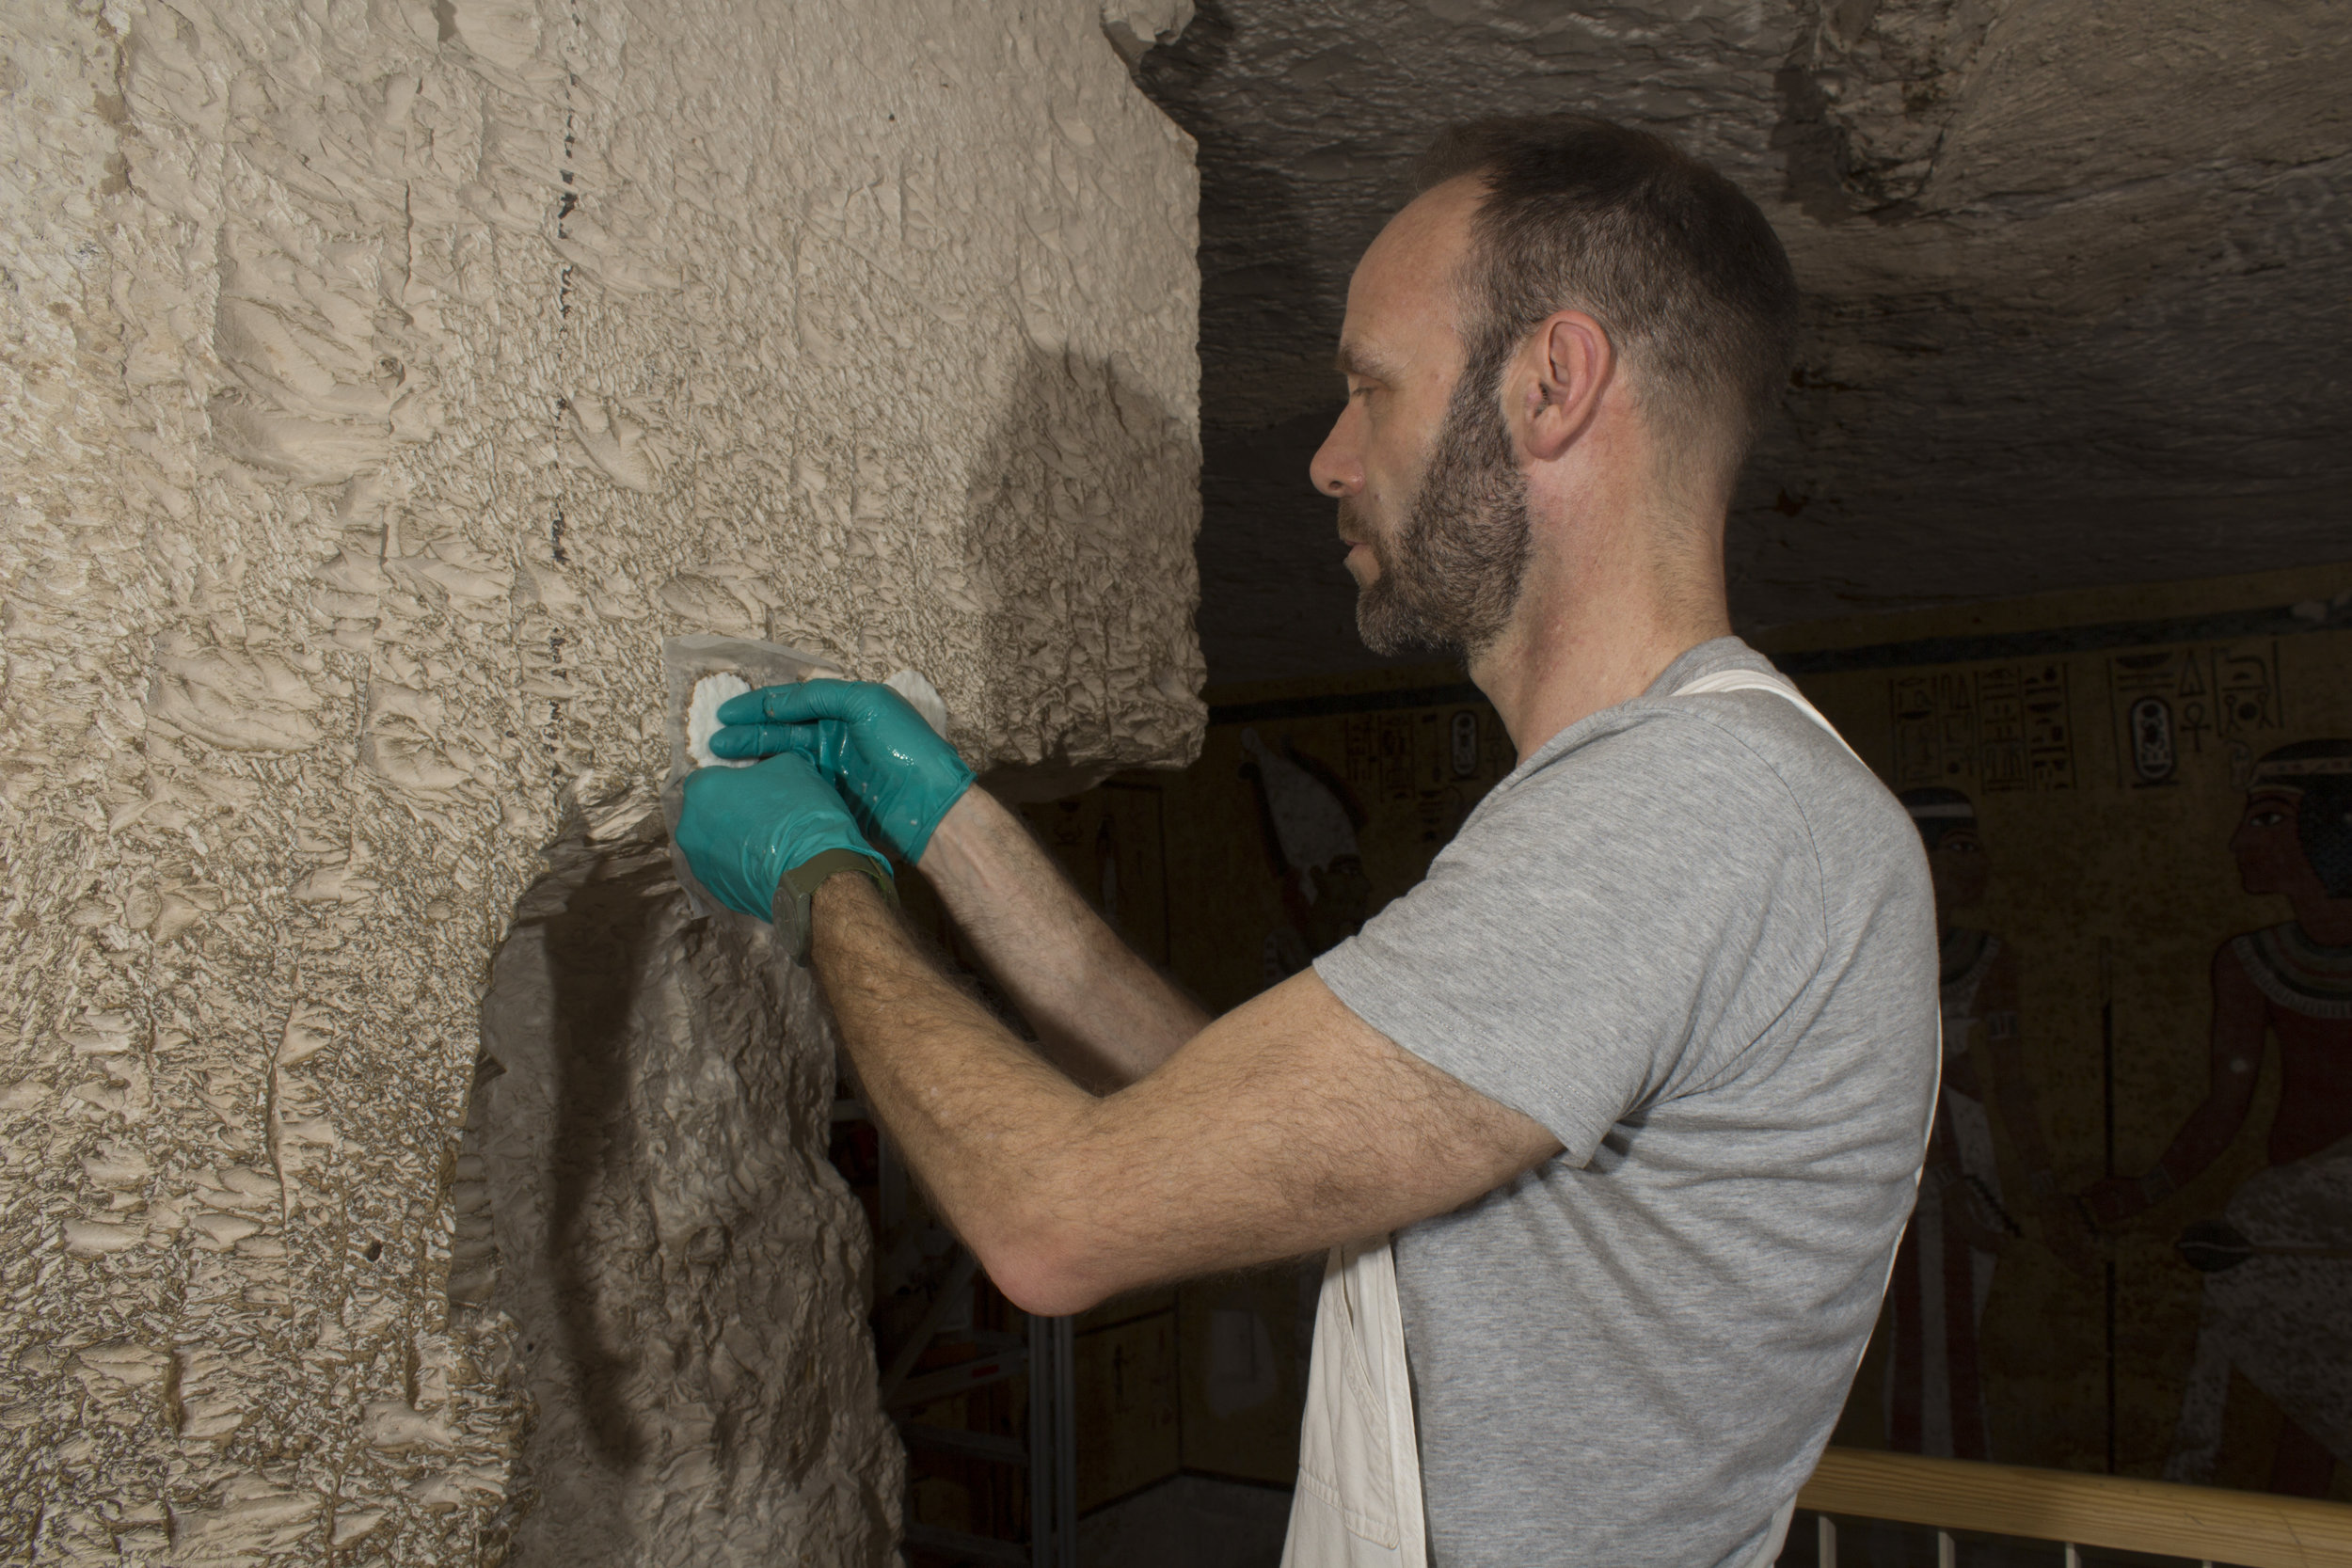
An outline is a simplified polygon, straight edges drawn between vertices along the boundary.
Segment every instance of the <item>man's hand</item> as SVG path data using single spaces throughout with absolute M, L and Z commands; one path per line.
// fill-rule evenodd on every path
M 2040 1200 L 2039 1211 L 2041 1238 L 2044 1246 L 2072 1273 L 2088 1280 L 2098 1274 L 2098 1242 L 2079 1204 L 2074 1198 L 2053 1191 Z
M 843 795 L 866 834 L 920 865 L 964 935 L 1057 1065 L 1091 1088 L 1111 1090 L 1149 1071 L 1206 1023 L 1206 1016 L 1121 942 L 1066 880 L 1009 812 L 980 789 L 961 758 L 897 692 L 882 685 L 819 680 L 745 692 L 721 707 L 710 750 L 730 759 L 789 754 L 803 757 Z
M 2087 1189 L 2080 1195 L 2082 1203 L 2094 1222 L 2103 1229 L 2113 1230 L 2153 1207 L 2145 1191 L 2145 1178 L 2108 1177 Z
M 2006 1251 L 2010 1238 L 1993 1214 L 1982 1194 L 1963 1176 L 1944 1183 L 1942 1195 L 1943 1218 L 1946 1227 L 1960 1236 L 1972 1249 L 1996 1255 Z
M 764 920 L 771 919 L 778 888 L 793 872 L 831 865 L 862 869 L 850 856 L 871 863 L 871 871 L 885 888 L 889 880 L 887 863 L 863 837 L 836 792 L 803 755 L 787 752 L 750 768 L 703 768 L 687 776 L 676 840 L 695 875 L 713 895 L 731 908 Z
M 975 780 L 973 771 L 897 691 L 877 683 L 815 680 L 757 689 L 733 698 L 716 715 L 723 726 L 708 742 L 713 754 L 736 760 L 797 752 L 846 798 L 865 832 L 913 863 L 919 863 L 937 825 Z

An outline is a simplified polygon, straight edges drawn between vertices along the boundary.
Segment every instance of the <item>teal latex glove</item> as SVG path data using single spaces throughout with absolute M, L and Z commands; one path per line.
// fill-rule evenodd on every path
M 738 695 L 717 710 L 721 727 L 707 742 L 713 754 L 737 760 L 795 752 L 803 757 L 846 798 L 863 831 L 910 862 L 918 863 L 939 821 L 972 784 L 975 775 L 957 753 L 898 692 L 879 683 L 816 680 L 771 687 Z
M 796 753 L 784 753 L 750 768 L 702 768 L 687 776 L 675 839 L 694 874 L 711 894 L 731 908 L 762 919 L 796 920 L 798 929 L 787 933 L 796 955 L 805 951 L 810 898 L 822 879 L 843 869 L 872 876 L 887 896 L 896 896 L 887 863 L 862 836 L 839 796 L 808 760 Z

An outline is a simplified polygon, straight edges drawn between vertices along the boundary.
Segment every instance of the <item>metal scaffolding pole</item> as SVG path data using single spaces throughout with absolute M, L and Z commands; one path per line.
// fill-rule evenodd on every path
M 1029 1316 L 1029 1420 L 1031 1568 L 1077 1568 L 1075 1483 L 1074 1360 L 1072 1319 L 1033 1316 Z

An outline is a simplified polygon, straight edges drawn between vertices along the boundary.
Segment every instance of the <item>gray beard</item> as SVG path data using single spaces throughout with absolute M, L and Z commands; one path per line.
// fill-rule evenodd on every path
M 1360 639 L 1372 652 L 1388 657 L 1422 648 L 1473 660 L 1498 639 L 1517 608 L 1532 538 L 1525 479 L 1513 457 L 1507 428 L 1496 404 L 1496 375 L 1473 365 L 1466 370 L 1452 400 L 1426 468 L 1393 541 L 1383 541 L 1359 527 L 1346 531 L 1365 543 L 1379 569 L 1376 578 L 1359 592 L 1357 618 Z M 1347 500 L 1339 503 L 1343 523 L 1355 514 Z

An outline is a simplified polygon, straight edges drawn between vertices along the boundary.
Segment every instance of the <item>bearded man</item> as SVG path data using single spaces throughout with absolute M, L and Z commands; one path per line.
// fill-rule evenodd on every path
M 819 682 L 736 698 L 712 751 L 763 764 L 691 775 L 678 838 L 698 876 L 736 907 L 803 931 L 865 1094 L 940 1208 L 1011 1301 L 1034 1313 L 1073 1313 L 1129 1289 L 1328 1249 L 1287 1559 L 1291 1564 L 1752 1564 L 1771 1561 L 1863 1351 L 1918 1176 L 1936 1070 L 1937 935 L 1927 868 L 1906 815 L 1800 696 L 1728 631 L 1721 541 L 1734 476 L 1788 368 L 1797 295 L 1782 248 L 1759 212 L 1723 178 L 1648 135 L 1578 116 L 1465 126 L 1435 150 L 1425 187 L 1381 232 L 1354 274 L 1338 356 L 1348 403 L 1311 471 L 1338 510 L 1369 645 L 1456 653 L 1506 725 L 1519 758 L 1416 887 L 1304 972 L 1214 1022 L 1120 942 L 962 763 L 886 688 Z M 1043 1059 L 938 973 L 893 915 L 884 848 L 920 869 L 1037 1034 Z

